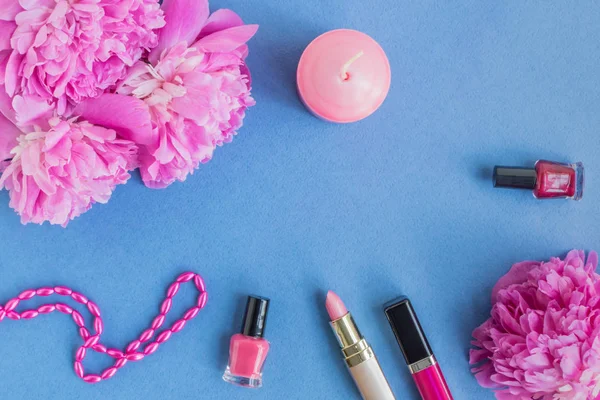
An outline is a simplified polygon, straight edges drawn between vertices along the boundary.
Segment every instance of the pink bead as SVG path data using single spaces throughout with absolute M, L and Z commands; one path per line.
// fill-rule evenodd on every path
M 72 290 L 66 287 L 62 286 L 56 286 L 54 289 L 55 293 L 65 296 L 70 296 L 72 292 Z
M 87 350 L 86 347 L 82 346 L 77 350 L 76 354 L 75 359 L 80 362 L 85 358 Z
M 96 317 L 100 317 L 100 311 L 98 307 L 94 302 L 90 301 L 87 304 L 87 306 L 91 314 Z
M 142 353 L 133 353 L 129 354 L 126 354 L 125 356 L 128 361 L 138 361 L 144 358 L 145 355 Z
M 8 311 L 6 314 L 7 317 L 12 320 L 20 320 L 21 318 L 21 316 L 19 314 L 14 311 Z
M 84 341 L 88 339 L 90 336 L 90 334 L 87 328 L 83 327 L 82 326 L 79 330 L 79 333 L 82 338 Z
M 71 295 L 72 298 L 77 302 L 85 305 L 86 304 L 88 303 L 88 299 L 83 295 L 77 292 L 72 292 Z
M 184 328 L 188 319 L 194 318 L 205 304 L 207 298 L 204 289 L 204 282 L 200 276 L 192 272 L 187 272 L 180 275 L 175 282 L 170 285 L 167 291 L 167 297 L 161 304 L 161 313 L 155 317 L 150 328 L 145 330 L 138 340 L 133 341 L 126 347 L 126 354 L 117 349 L 110 349 L 99 343 L 101 334 L 105 328 L 100 315 L 100 308 L 93 302 L 88 300 L 83 294 L 76 292 L 65 286 L 43 287 L 36 290 L 27 290 L 20 293 L 18 297 L 8 301 L 4 307 L 0 306 L 0 321 L 7 317 L 14 320 L 34 318 L 39 315 L 51 313 L 56 310 L 64 314 L 70 314 L 73 320 L 79 328 L 79 333 L 85 343 L 76 350 L 74 366 L 75 373 L 87 383 L 96 383 L 114 376 L 118 369 L 123 367 L 128 361 L 138 361 L 155 352 L 161 343 L 165 342 L 171 338 L 172 334 L 178 332 Z M 138 351 L 142 343 L 150 341 L 158 329 L 164 324 L 167 313 L 172 309 L 173 303 L 172 298 L 178 293 L 181 283 L 193 280 L 200 293 L 198 300 L 198 306 L 190 309 L 186 312 L 183 318 L 175 322 L 171 328 L 160 333 L 154 342 L 149 343 L 142 352 Z M 36 309 L 27 310 L 21 313 L 14 311 L 21 301 L 30 299 L 37 295 L 42 296 L 49 296 L 55 294 L 72 297 L 74 301 L 86 305 L 93 318 L 93 323 L 96 334 L 92 336 L 85 326 L 85 321 L 81 313 L 64 303 L 48 304 L 41 305 Z M 88 348 L 100 353 L 105 353 L 116 359 L 114 366 L 103 371 L 101 375 L 85 374 L 82 362 L 86 356 Z
M 117 371 L 117 368 L 113 367 L 107 369 L 101 374 L 101 378 L 104 380 L 108 379 L 113 377 Z
M 121 358 L 115 362 L 115 367 L 117 368 L 121 368 L 129 361 L 125 358 Z
M 27 290 L 19 294 L 18 298 L 21 300 L 25 300 L 30 299 L 36 295 L 36 291 L 34 290 Z
M 103 325 L 103 321 L 99 318 L 95 318 L 94 323 L 94 328 L 97 334 L 101 334 L 103 331 L 104 326 Z
M 196 275 L 194 279 L 194 282 L 196 286 L 199 291 L 204 292 L 205 290 L 205 285 L 204 281 L 201 277 L 200 275 Z
M 40 314 L 47 314 L 52 312 L 55 311 L 56 307 L 53 305 L 47 304 L 49 305 L 43 305 L 39 307 L 37 309 Z
M 15 299 L 17 298 L 13 299 L 12 299 L 7 302 L 4 308 L 7 312 L 10 311 L 14 310 L 18 305 L 19 303 L 19 299 Z
M 97 383 L 101 381 L 102 379 L 100 376 L 96 375 L 86 375 L 88 376 L 84 376 L 83 379 L 86 383 Z
M 161 306 L 161 314 L 166 314 L 170 311 L 172 304 L 172 299 L 170 298 L 168 298 L 164 300 Z
M 108 349 L 106 353 L 110 356 L 114 358 L 122 358 L 124 355 L 124 353 L 117 349 Z
M 186 273 L 182 273 L 177 279 L 177 282 L 181 283 L 190 281 L 190 280 L 194 278 L 195 274 L 196 273 L 190 272 L 184 272 Z
M 199 297 L 197 303 L 199 308 L 203 308 L 206 304 L 208 299 L 208 293 L 206 292 L 202 292 Z
M 169 286 L 167 293 L 167 297 L 173 297 L 178 291 L 180 287 L 180 284 L 176 282 Z
M 101 344 L 97 344 L 92 347 L 93 350 L 99 353 L 106 353 L 107 351 L 107 347 Z
M 35 310 L 27 310 L 22 313 L 21 316 L 22 319 L 31 319 L 36 317 L 40 314 Z
M 89 337 L 85 340 L 84 345 L 87 348 L 89 348 L 97 344 L 100 338 L 98 335 L 94 335 Z
M 181 319 L 179 320 L 173 324 L 173 326 L 171 330 L 175 333 L 181 331 L 184 327 L 187 321 L 185 319 Z
M 140 339 L 141 342 L 145 342 L 149 340 L 154 335 L 155 331 L 152 329 L 148 329 L 144 331 L 141 336 Z
M 183 319 L 188 320 L 190 320 L 196 317 L 200 309 L 196 307 L 189 309 L 184 315 Z
M 84 320 L 82 316 L 78 311 L 74 310 L 72 312 L 72 317 L 74 321 L 79 327 L 83 327 L 84 325 Z
M 159 346 L 159 343 L 155 342 L 152 342 L 144 349 L 144 353 L 145 355 L 149 355 L 155 352 Z
M 57 303 L 56 305 L 56 309 L 60 312 L 66 314 L 71 314 L 73 311 L 73 309 L 69 306 L 65 304 L 61 303 Z
M 128 345 L 126 349 L 126 353 L 130 353 L 134 352 L 139 348 L 141 343 L 140 342 L 139 340 L 135 340 Z
M 163 343 L 169 339 L 171 337 L 172 333 L 171 331 L 167 330 L 165 331 L 164 331 L 160 334 L 158 336 L 156 340 L 159 343 Z
M 36 291 L 37 295 L 42 296 L 48 296 L 54 294 L 54 290 L 53 288 L 45 287 L 43 288 L 41 288 Z
M 78 361 L 77 360 L 74 364 L 74 368 L 75 372 L 78 377 L 82 378 L 84 374 L 84 371 L 82 363 Z
M 158 315 L 153 321 L 152 326 L 151 324 L 152 329 L 156 330 L 161 327 L 164 322 L 165 318 L 165 316 L 163 315 Z

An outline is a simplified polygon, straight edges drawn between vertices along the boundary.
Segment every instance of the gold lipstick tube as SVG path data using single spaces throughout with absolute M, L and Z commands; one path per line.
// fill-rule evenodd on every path
M 340 346 L 347 366 L 364 400 L 395 400 L 395 398 L 372 349 L 361 334 L 349 312 L 342 317 L 330 323 Z

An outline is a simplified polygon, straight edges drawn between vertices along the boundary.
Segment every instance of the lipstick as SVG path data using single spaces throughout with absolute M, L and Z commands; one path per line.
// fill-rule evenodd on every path
M 333 292 L 329 290 L 326 300 L 326 308 L 331 320 L 330 324 L 339 344 L 347 366 L 364 400 L 396 400 L 378 362 L 373 350 L 361 334 L 351 315 L 347 310 L 341 299 Z
M 446 382 L 439 365 L 436 360 L 410 301 L 406 298 L 402 298 L 385 306 L 385 313 L 411 373 L 423 400 L 453 400 L 452 396 Z

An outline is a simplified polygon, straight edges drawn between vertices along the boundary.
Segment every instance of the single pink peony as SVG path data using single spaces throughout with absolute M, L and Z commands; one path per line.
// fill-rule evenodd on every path
M 209 16 L 207 0 L 166 0 L 163 5 L 167 25 L 159 31 L 159 44 L 150 54 L 150 64 L 140 61 L 131 68 L 128 75 L 119 85 L 117 93 L 134 96 L 143 100 L 149 106 L 152 118 L 153 133 L 150 137 L 130 138 L 140 145 L 139 156 L 141 176 L 147 186 L 153 188 L 164 188 L 177 180 L 184 181 L 200 164 L 211 159 L 215 147 L 231 141 L 236 132 L 242 125 L 246 109 L 254 104 L 250 91 L 250 77 L 244 61 L 248 53 L 246 42 L 256 33 L 257 25 L 244 25 L 239 16 L 229 10 L 220 10 Z M 89 118 L 89 110 L 82 110 L 84 117 Z M 97 102 L 88 104 L 93 107 L 102 106 Z
M 531 399 L 554 400 L 591 400 L 599 398 L 600 390 L 600 276 L 595 271 L 599 257 L 592 251 L 585 262 L 585 252 L 573 250 L 563 259 L 553 258 L 548 262 L 526 262 L 515 264 L 507 274 L 499 280 L 493 290 L 491 318 L 474 330 L 472 344 L 478 348 L 470 350 L 470 362 L 477 379 L 482 386 L 494 389 L 498 400 L 527 400 Z
M 5 151 L 3 157 L 10 156 L 10 160 L 0 167 L 4 170 L 0 177 L 0 189 L 5 188 L 9 191 L 10 205 L 21 217 L 22 223 L 42 223 L 46 221 L 64 226 L 71 220 L 86 211 L 95 203 L 106 203 L 117 185 L 125 183 L 130 178 L 129 171 L 137 167 L 136 153 L 137 148 L 134 142 L 118 138 L 116 130 L 92 124 L 77 118 L 66 119 L 56 116 L 54 108 L 41 98 L 16 96 L 11 102 L 8 98 L 0 98 L 0 125 L 8 127 L 12 123 L 11 134 L 3 137 L 11 139 L 5 142 L 15 146 L 8 155 Z M 144 103 L 134 98 L 115 95 L 104 95 L 110 97 L 113 104 L 130 113 L 126 116 L 122 114 L 114 117 L 126 117 L 122 126 L 106 117 L 106 125 L 114 125 L 118 130 L 128 134 L 132 131 L 150 129 L 149 113 Z
M 58 100 L 60 112 L 64 112 L 69 106 L 90 97 L 97 97 L 126 75 L 126 67 L 132 65 L 143 56 L 144 51 L 150 50 L 158 44 L 158 38 L 154 30 L 165 26 L 163 15 L 156 0 L 0 0 L 0 83 L 5 85 L 7 93 L 12 97 L 17 94 L 38 96 L 47 100 Z

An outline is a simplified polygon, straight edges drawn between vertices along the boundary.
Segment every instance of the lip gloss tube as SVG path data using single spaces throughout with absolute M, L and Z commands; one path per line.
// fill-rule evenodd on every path
M 416 385 L 423 400 L 453 400 L 453 399 L 440 367 L 435 358 L 410 301 L 405 297 L 385 306 L 385 313 L 406 361 Z
M 361 334 L 352 317 L 341 300 L 335 293 L 330 291 L 327 296 L 326 306 L 331 320 L 330 324 L 335 334 L 340 346 L 347 366 L 364 400 L 396 400 L 371 347 Z

